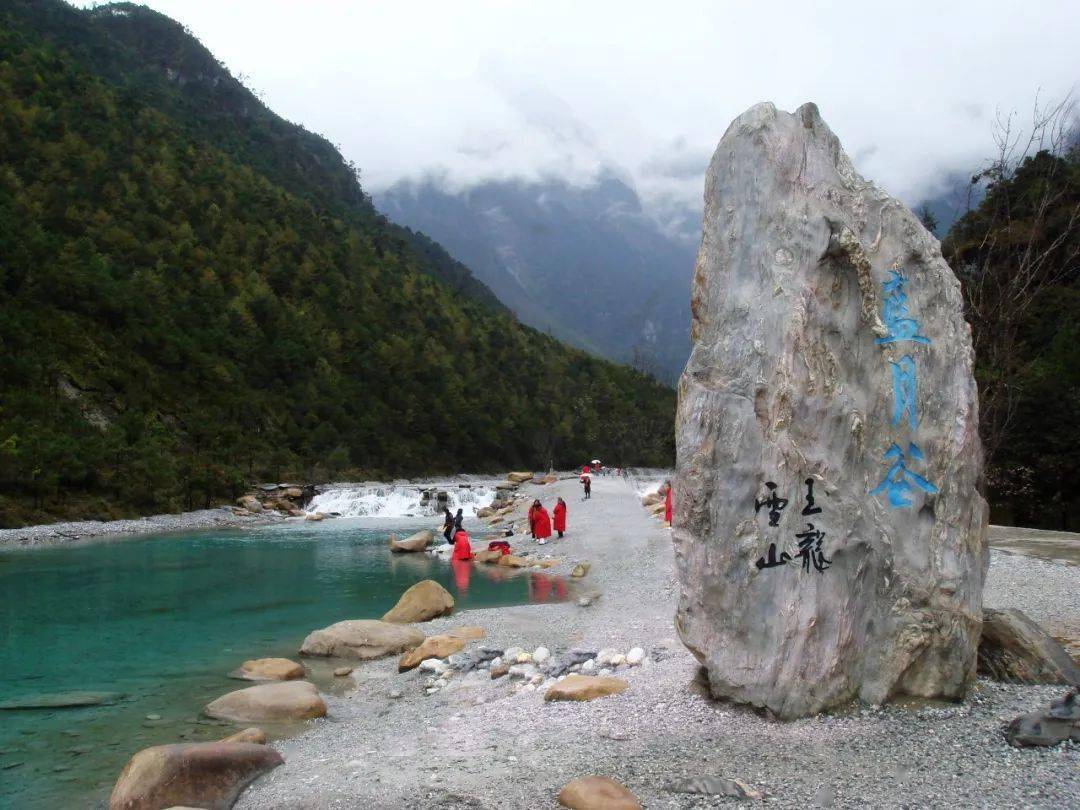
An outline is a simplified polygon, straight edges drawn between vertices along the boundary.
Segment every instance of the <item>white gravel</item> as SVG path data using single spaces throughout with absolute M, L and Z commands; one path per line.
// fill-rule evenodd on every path
M 666 792 L 667 780 L 713 774 L 738 779 L 763 792 L 763 802 L 778 807 L 1080 807 L 1080 746 L 1017 750 L 1004 743 L 1000 728 L 1016 714 L 1029 711 L 1062 694 L 1062 688 L 1009 686 L 981 680 L 965 703 L 855 708 L 847 712 L 784 723 L 773 721 L 745 708 L 707 699 L 695 682 L 697 663 L 676 639 L 672 624 L 674 588 L 670 534 L 642 510 L 628 481 L 597 477 L 591 502 L 582 502 L 576 481 L 524 489 L 528 497 L 541 497 L 549 507 L 560 493 L 569 503 L 568 537 L 544 546 L 541 552 L 562 558 L 558 572 L 585 558 L 594 565 L 564 603 L 469 611 L 422 626 L 430 634 L 461 624 L 477 624 L 488 630 L 481 645 L 532 650 L 543 644 L 556 657 L 572 648 L 610 648 L 624 654 L 637 645 L 647 651 L 643 665 L 616 669 L 631 685 L 623 694 L 582 704 L 542 702 L 542 689 L 516 691 L 509 678 L 492 681 L 485 670 L 451 678 L 449 685 L 427 696 L 424 688 L 430 676 L 416 671 L 398 676 L 393 659 L 359 665 L 351 676 L 357 689 L 343 696 L 327 696 L 330 715 L 296 738 L 276 743 L 287 763 L 257 782 L 241 798 L 238 808 L 556 808 L 555 794 L 566 781 L 588 774 L 608 775 L 624 783 L 649 808 L 717 807 L 734 800 Z M 1080 568 L 994 553 L 987 589 L 988 605 L 1020 607 L 1040 622 L 1080 621 Z M 588 608 L 577 605 L 577 596 L 601 592 Z
M 115 537 L 149 534 L 181 532 L 224 526 L 243 526 L 260 525 L 285 519 L 275 513 L 262 515 L 236 515 L 227 506 L 173 514 L 163 514 L 135 519 L 104 521 L 91 520 L 37 525 L 12 529 L 0 529 L 0 548 L 29 548 L 80 544 Z

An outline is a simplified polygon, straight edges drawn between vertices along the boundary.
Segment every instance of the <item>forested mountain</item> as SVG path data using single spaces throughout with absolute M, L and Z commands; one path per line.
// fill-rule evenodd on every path
M 633 370 L 588 356 L 520 324 L 434 242 L 391 225 L 375 213 L 350 167 L 322 140 L 271 115 L 172 22 L 128 4 L 79 13 L 53 0 L 5 3 L 0 16 L 0 525 L 65 516 L 102 516 L 195 506 L 234 496 L 252 479 L 398 474 L 572 464 L 596 454 L 626 464 L 671 464 L 674 392 Z
M 451 191 L 434 179 L 400 183 L 376 196 L 376 204 L 387 216 L 431 235 L 463 262 L 524 321 L 571 343 L 649 370 L 670 381 L 680 375 L 689 352 L 689 289 L 697 245 L 668 236 L 643 210 L 635 190 L 611 171 L 580 187 L 559 179 L 486 181 L 465 189 Z
M 982 173 L 987 184 L 984 199 L 955 223 L 943 244 L 943 251 L 962 283 L 968 319 L 972 327 L 980 401 L 980 430 L 987 453 L 987 482 L 994 522 L 1075 531 L 1080 528 L 1080 467 L 1076 464 L 1080 428 L 1080 146 L 1058 152 L 1041 151 L 1012 166 L 1000 162 Z
M 380 217 L 358 181 L 359 168 L 350 163 L 324 138 L 274 114 L 179 23 L 148 8 L 131 3 L 114 3 L 87 10 L 76 10 L 60 0 L 6 0 L 0 8 L 5 24 L 29 33 L 34 40 L 57 49 L 118 90 L 120 98 L 151 106 L 169 116 L 175 126 L 192 140 L 215 147 L 286 190 L 361 227 L 370 227 L 382 242 L 402 243 L 423 257 L 420 268 L 450 284 L 455 289 L 497 307 L 499 300 L 462 265 L 429 239 Z

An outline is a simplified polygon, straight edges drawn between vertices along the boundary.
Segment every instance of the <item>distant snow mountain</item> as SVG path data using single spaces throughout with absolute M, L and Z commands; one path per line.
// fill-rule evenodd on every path
M 559 179 L 488 181 L 463 190 L 448 190 L 437 178 L 402 182 L 374 197 L 377 208 L 392 220 L 430 235 L 466 266 L 526 323 L 600 355 L 640 366 L 666 380 L 674 380 L 681 371 L 689 351 L 689 295 L 696 243 L 667 233 L 645 211 L 633 187 L 614 172 L 607 172 L 585 187 L 576 186 Z

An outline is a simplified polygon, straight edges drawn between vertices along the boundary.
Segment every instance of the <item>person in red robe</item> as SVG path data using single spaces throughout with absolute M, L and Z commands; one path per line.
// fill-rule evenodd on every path
M 671 482 L 668 480 L 665 501 L 665 521 L 670 525 L 672 518 L 672 503 L 673 493 Z
M 454 536 L 454 547 L 452 556 L 452 560 L 463 560 L 467 561 L 472 559 L 471 545 L 467 534 L 463 529 L 459 529 Z
M 541 508 L 539 499 L 531 502 L 533 503 L 529 509 L 529 533 L 532 537 L 532 539 L 536 540 L 537 534 L 537 510 Z
M 566 519 L 567 507 L 563 498 L 559 497 L 553 510 L 554 528 L 560 538 L 562 538 L 566 529 Z
M 533 532 L 537 542 L 543 544 L 547 542 L 552 533 L 550 515 L 544 507 L 540 505 L 534 514 Z

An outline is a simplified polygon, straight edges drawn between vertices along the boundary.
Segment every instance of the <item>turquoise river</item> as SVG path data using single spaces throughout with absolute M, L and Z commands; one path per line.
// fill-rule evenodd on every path
M 427 577 L 439 581 L 454 594 L 459 608 L 500 606 L 544 598 L 554 590 L 531 575 L 508 576 L 505 569 L 475 566 L 467 574 L 428 554 L 391 555 L 385 546 L 388 533 L 430 526 L 435 519 L 368 520 L 346 518 L 319 523 L 288 523 L 254 529 L 219 530 L 128 539 L 76 547 L 0 552 L 0 705 L 63 698 L 73 692 L 105 692 L 110 703 L 79 708 L 0 710 L 0 809 L 104 807 L 114 779 L 132 752 L 150 745 L 221 738 L 233 728 L 201 717 L 200 707 L 223 693 L 245 685 L 226 676 L 246 658 L 295 655 L 301 640 L 310 630 L 347 618 L 379 618 L 408 586 Z M 312 676 L 321 689 L 341 689 L 324 667 L 314 666 Z

